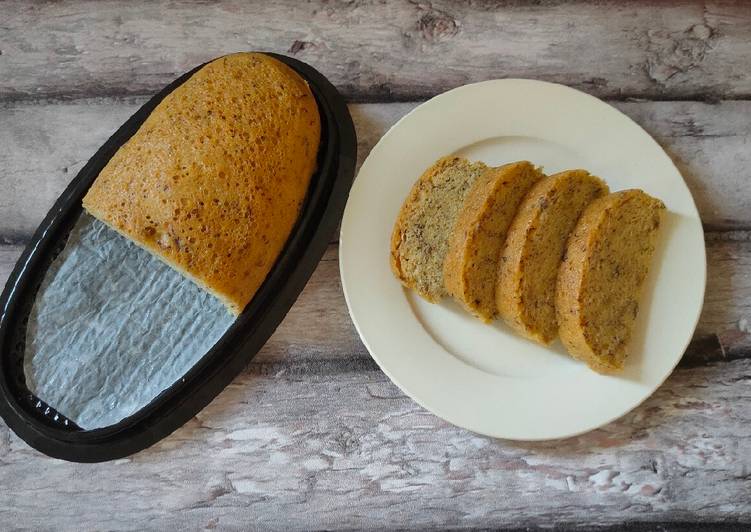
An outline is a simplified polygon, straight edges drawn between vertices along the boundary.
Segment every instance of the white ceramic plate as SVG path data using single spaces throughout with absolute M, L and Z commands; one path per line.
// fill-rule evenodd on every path
M 592 96 L 561 85 L 529 80 L 507 79 L 467 85 L 435 97 L 407 114 L 379 141 L 365 161 L 351 191 L 341 227 L 340 256 L 341 277 L 350 315 L 368 351 L 393 382 L 423 407 L 450 422 L 482 434 L 516 440 L 537 440 L 567 437 L 591 430 L 622 416 L 646 399 L 671 373 L 692 337 L 701 309 L 705 285 L 706 261 L 702 225 L 690 192 L 680 174 L 664 151 L 643 129 L 619 111 Z M 439 157 L 454 153 L 492 165 L 527 159 L 543 166 L 547 174 L 571 168 L 584 168 L 606 179 L 612 191 L 637 187 L 665 201 L 668 211 L 644 295 L 625 371 L 620 376 L 602 376 L 567 356 L 559 342 L 549 349 L 519 338 L 501 323 L 485 325 L 469 316 L 450 300 L 433 306 L 402 287 L 389 270 L 389 245 L 393 224 L 404 198 L 419 175 Z

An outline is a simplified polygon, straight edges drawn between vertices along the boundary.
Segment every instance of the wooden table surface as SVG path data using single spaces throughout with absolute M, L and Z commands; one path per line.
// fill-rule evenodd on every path
M 349 99 L 359 138 L 359 162 L 391 124 L 421 101 L 460 84 L 500 77 L 527 77 L 564 83 L 601 97 L 627 114 L 653 135 L 678 165 L 694 195 L 707 233 L 708 279 L 704 310 L 694 339 L 676 371 L 649 400 L 621 419 L 591 433 L 563 441 L 517 443 L 486 438 L 449 425 L 417 406 L 389 381 L 370 358 L 350 322 L 340 286 L 335 240 L 288 317 L 252 364 L 209 407 L 163 442 L 130 458 L 97 465 L 78 465 L 48 458 L 29 448 L 0 422 L 0 529 L 70 530 L 388 528 L 603 526 L 617 528 L 625 522 L 680 530 L 698 522 L 714 529 L 741 529 L 751 523 L 751 4 L 740 2 L 559 2 L 329 1 L 248 3 L 222 0 L 210 2 L 0 2 L 0 280 L 4 281 L 26 242 L 58 194 L 106 138 L 155 91 L 186 70 L 217 55 L 240 50 L 266 50 L 290 54 L 317 67 Z

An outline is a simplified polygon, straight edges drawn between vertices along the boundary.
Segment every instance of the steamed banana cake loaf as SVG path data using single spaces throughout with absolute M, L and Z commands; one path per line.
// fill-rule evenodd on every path
M 449 246 L 444 265 L 444 282 L 447 293 L 454 297 L 469 312 L 486 322 L 492 321 L 496 313 L 495 289 L 499 255 L 509 226 L 517 211 L 519 205 L 528 191 L 544 174 L 529 161 L 522 161 L 486 169 L 472 185 L 463 204 L 457 221 L 449 237 Z
M 654 252 L 664 204 L 640 190 L 625 190 L 599 198 L 586 208 L 570 237 L 557 279 L 556 308 L 560 338 L 572 356 L 585 362 L 593 369 L 602 373 L 616 372 L 623 368 L 639 307 L 639 298 Z
M 391 239 L 390 263 L 393 273 L 405 287 L 412 288 L 427 301 L 436 302 L 445 295 L 443 272 L 444 260 L 448 251 L 448 241 L 449 235 L 459 215 L 468 191 L 473 183 L 487 167 L 482 162 L 474 163 L 456 156 L 449 156 L 440 159 L 427 169 L 415 183 L 402 206 L 394 226 Z
M 288 66 L 266 54 L 237 53 L 211 61 L 161 101 L 129 141 L 118 150 L 93 183 L 82 203 L 88 212 L 162 260 L 223 301 L 233 314 L 240 313 L 266 278 L 286 242 L 299 215 L 316 163 L 321 127 L 317 104 L 306 82 Z
M 595 199 L 608 193 L 608 187 L 600 178 L 590 175 L 586 170 L 570 170 L 545 177 L 533 187 L 522 203 L 510 227 L 499 262 L 496 296 L 499 314 L 508 325 L 521 335 L 543 344 L 550 344 L 558 334 L 555 310 L 556 279 L 568 237 L 585 207 Z

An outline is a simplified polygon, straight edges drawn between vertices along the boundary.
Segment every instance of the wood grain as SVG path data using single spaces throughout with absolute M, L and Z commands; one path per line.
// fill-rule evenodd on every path
M 0 284 L 4 282 L 23 246 L 59 193 L 102 143 L 150 95 L 188 69 L 212 57 L 237 50 L 269 50 L 297 57 L 319 68 L 354 103 L 351 108 L 359 138 L 359 162 L 397 119 L 428 97 L 461 84 L 493 78 L 528 77 L 564 83 L 609 100 L 653 134 L 680 168 L 697 202 L 707 232 L 708 276 L 704 309 L 694 338 L 678 369 L 654 395 L 629 415 L 596 431 L 568 440 L 529 444 L 492 440 L 451 426 L 422 409 L 391 384 L 368 355 L 348 317 L 339 281 L 336 243 L 332 244 L 288 316 L 252 364 L 197 417 L 155 447 L 125 460 L 86 466 L 49 459 L 34 451 L 0 424 L 0 529 L 38 530 L 261 529 L 271 530 L 508 527 L 613 527 L 607 530 L 642 530 L 629 523 L 647 522 L 644 529 L 747 530 L 751 527 L 751 218 L 751 53 L 751 10 L 745 2 L 680 0 L 676 2 L 449 1 L 285 0 L 266 2 L 160 0 L 156 2 L 30 2 L 7 0 L 0 3 Z
M 712 359 L 717 357 L 710 355 L 712 342 L 706 343 L 708 338 L 718 340 L 722 358 L 734 358 L 740 356 L 751 356 L 751 233 L 731 232 L 727 233 L 707 235 L 707 284 L 703 309 L 695 337 L 696 344 L 692 347 L 690 360 L 686 360 L 686 364 L 697 363 L 702 356 Z M 703 346 L 700 345 L 700 338 L 705 342 Z M 733 292 L 736 296 L 728 297 Z
M 512 443 L 475 435 L 445 423 L 416 405 L 378 372 L 352 373 L 330 377 L 243 374 L 195 419 L 150 450 L 127 459 L 84 467 L 42 457 L 0 426 L 0 477 L 9 489 L 0 490 L 1 520 L 21 529 L 73 530 L 96 522 L 96 529 L 125 530 L 204 528 L 297 530 L 306 529 L 543 526 L 583 523 L 600 526 L 630 520 L 751 522 L 749 505 L 751 440 L 751 359 L 676 372 L 656 394 L 627 416 L 601 429 L 576 438 L 542 443 Z
M 280 326 L 253 362 L 254 371 L 260 374 L 275 374 L 280 371 L 302 375 L 330 375 L 359 370 L 373 370 L 377 368 L 369 356 L 350 320 L 341 288 L 338 263 L 338 248 L 335 244 L 330 246 L 306 287 Z M 741 358 L 751 358 L 751 233 L 709 233 L 707 237 L 708 279 L 703 311 L 694 338 L 681 363 L 684 368 Z M 20 246 L 0 246 L 0 282 L 4 282 L 22 249 Z
M 350 98 L 361 100 L 417 100 L 468 82 L 504 77 L 528 77 L 564 83 L 610 98 L 736 99 L 751 96 L 751 56 L 748 52 L 748 36 L 751 32 L 751 12 L 743 2 L 685 1 L 663 3 L 604 1 L 599 3 L 546 1 L 537 2 L 365 1 L 285 1 L 248 3 L 231 0 L 195 3 L 182 1 L 136 2 L 89 2 L 32 3 L 18 0 L 4 2 L 0 24 L 0 98 L 150 94 L 187 69 L 219 55 L 238 50 L 276 51 L 298 57 L 320 69 Z
M 22 242 L 28 239 L 62 190 L 97 149 L 146 99 L 140 98 L 96 98 L 65 102 L 20 102 L 0 104 L 0 175 L 0 240 L 7 243 Z M 616 106 L 653 134 L 674 160 L 689 184 L 707 229 L 751 228 L 751 187 L 747 186 L 751 178 L 751 102 L 732 101 L 715 104 L 695 102 L 615 102 Z M 358 136 L 360 163 L 382 135 L 418 103 L 392 103 L 388 104 L 354 104 L 350 106 Z
M 145 100 L 141 98 L 97 98 L 63 102 L 18 102 L 0 106 L 0 139 L 0 165 L 6 169 L 0 176 L 0 186 L 9 193 L 0 197 L 0 236 L 8 243 L 25 242 L 64 187 L 104 140 Z M 750 226 L 751 189 L 747 186 L 751 164 L 751 123 L 745 117 L 751 114 L 751 102 L 725 102 L 717 105 L 694 102 L 616 102 L 617 106 L 652 133 L 670 153 L 689 183 L 708 230 Z M 283 360 L 288 371 L 321 373 L 373 366 L 348 317 L 339 283 L 336 247 L 332 247 L 278 333 L 272 337 L 258 360 L 269 373 L 281 369 L 275 365 Z M 684 366 L 751 355 L 751 237 L 746 230 L 708 234 L 708 286 L 704 311 L 694 339 L 683 362 Z M 349 106 L 358 131 L 359 164 L 387 129 L 418 104 L 406 102 L 387 104 L 354 104 Z M 21 248 L 0 248 L 0 263 L 15 253 Z M 9 270 L 0 270 L 3 279 Z M 318 327 L 308 327 L 313 320 Z

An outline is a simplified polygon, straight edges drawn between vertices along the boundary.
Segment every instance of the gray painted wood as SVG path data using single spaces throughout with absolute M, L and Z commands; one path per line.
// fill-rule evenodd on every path
M 692 357 L 695 361 L 702 354 L 698 348 L 698 338 L 703 337 L 715 338 L 719 341 L 722 356 L 726 357 L 751 356 L 751 233 L 745 232 L 707 234 L 707 283 L 704 306 L 695 337 L 697 341 L 692 349 Z M 710 350 L 711 343 L 705 344 L 704 349 Z
M 419 101 L 458 84 L 498 77 L 529 77 L 566 83 L 610 100 L 657 138 L 680 168 L 694 194 L 707 231 L 708 279 L 704 308 L 695 337 L 679 367 L 655 395 L 627 416 L 594 432 L 570 440 L 528 444 L 488 439 L 450 426 L 420 408 L 389 382 L 369 357 L 348 317 L 339 282 L 336 243 L 332 244 L 293 309 L 253 363 L 208 408 L 166 440 L 134 457 L 106 464 L 83 466 L 50 459 L 30 449 L 0 422 L 0 529 L 56 530 L 239 529 L 519 527 L 561 524 L 619 526 L 625 522 L 751 523 L 751 231 L 749 174 L 751 127 L 750 9 L 742 2 L 565 2 L 332 1 L 247 3 L 224 0 L 209 2 L 91 2 L 79 0 L 62 3 L 3 2 L 0 6 L 0 281 L 4 282 L 22 248 L 52 202 L 95 150 L 150 94 L 187 69 L 214 56 L 234 50 L 257 49 L 292 54 L 318 67 L 352 100 L 379 102 L 351 105 L 360 141 L 360 162 L 385 130 Z
M 231 529 L 271 528 L 276 530 L 459 526 L 547 526 L 564 523 L 614 524 L 625 520 L 654 521 L 750 521 L 751 411 L 748 407 L 751 359 L 704 367 L 677 371 L 654 396 L 626 417 L 599 430 L 569 440 L 540 443 L 514 443 L 486 438 L 455 428 L 424 411 L 375 370 L 330 376 L 244 373 L 193 421 L 147 452 L 111 463 L 82 466 L 44 458 L 0 427 L 0 475 L 4 487 L 2 522 L 33 530 L 55 529 L 166 530 L 210 528 Z
M 597 3 L 546 1 L 531 2 L 371 1 L 283 1 L 248 3 L 229 0 L 195 3 L 163 0 L 159 2 L 100 2 L 50 3 L 4 2 L 0 29 L 0 96 L 21 98 L 57 95 L 150 94 L 180 73 L 215 56 L 238 50 L 261 50 L 292 54 L 321 69 L 349 96 L 361 100 L 416 100 L 468 82 L 501 77 L 528 77 L 565 83 L 606 97 L 630 97 L 713 99 L 751 95 L 751 56 L 748 52 L 748 36 L 751 32 L 751 13 L 743 2 L 687 1 L 660 3 L 606 1 Z
M 329 248 L 301 295 L 280 326 L 253 363 L 257 371 L 271 374 L 282 371 L 310 374 L 333 374 L 375 367 L 349 318 L 339 279 L 338 248 L 334 243 Z M 751 358 L 751 233 L 711 233 L 707 234 L 708 279 L 704 307 L 694 338 L 681 364 L 687 367 L 740 358 Z M 21 246 L 0 246 L 0 283 L 4 283 L 22 250 Z
M 19 102 L 0 104 L 0 156 L 0 188 L 6 192 L 0 196 L 0 238 L 8 242 L 24 241 L 29 237 L 59 194 L 97 149 L 146 99 L 140 98 L 95 98 L 65 102 Z M 653 134 L 675 161 L 689 184 L 705 224 L 710 228 L 751 228 L 751 189 L 748 185 L 751 168 L 751 101 L 733 101 L 713 104 L 674 102 L 614 102 L 616 106 Z M 417 104 L 413 103 L 355 104 L 350 107 L 357 129 L 360 163 L 387 129 Z

